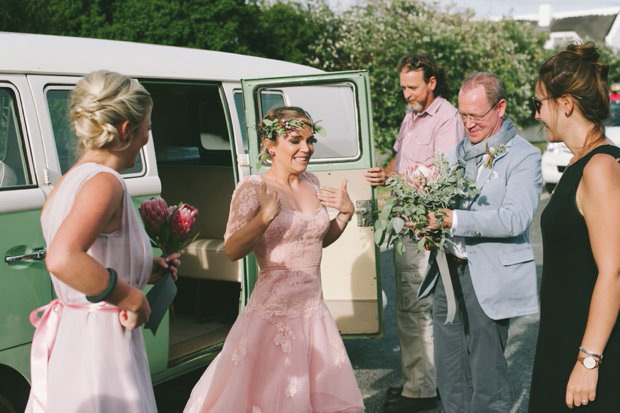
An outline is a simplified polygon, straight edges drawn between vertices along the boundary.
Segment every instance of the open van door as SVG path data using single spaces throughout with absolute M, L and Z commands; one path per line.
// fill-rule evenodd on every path
M 372 120 L 368 74 L 365 70 L 290 77 L 242 80 L 245 117 L 249 143 L 250 171 L 254 174 L 266 172 L 257 168 L 260 148 L 256 125 L 268 110 L 261 98 L 266 92 L 277 91 L 283 95 L 285 104 L 289 106 L 298 106 L 306 110 L 325 130 L 324 136 L 319 136 L 308 170 L 317 176 L 322 186 L 339 188 L 343 179 L 347 179 L 349 194 L 356 207 L 356 214 L 339 240 L 324 250 L 321 268 L 323 290 L 325 301 L 342 334 L 372 336 L 382 334 L 382 313 L 378 250 L 374 243 L 373 214 L 375 203 L 374 192 L 364 177 L 364 172 L 373 165 Z M 256 277 L 256 265 L 249 265 L 250 271 L 247 295 Z M 330 219 L 334 218 L 337 212 L 329 208 Z

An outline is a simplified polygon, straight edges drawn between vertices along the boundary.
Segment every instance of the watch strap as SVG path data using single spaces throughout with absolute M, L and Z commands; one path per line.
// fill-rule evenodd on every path
M 585 368 L 590 369 L 598 368 L 602 363 L 602 361 L 594 356 L 588 355 L 584 353 L 580 353 L 578 357 L 578 360 Z M 588 367 L 585 362 L 586 357 L 587 358 L 594 360 L 595 365 L 592 367 Z

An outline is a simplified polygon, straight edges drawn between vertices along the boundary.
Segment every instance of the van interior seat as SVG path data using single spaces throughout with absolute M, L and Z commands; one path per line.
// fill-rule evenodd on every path
M 162 186 L 161 196 L 170 206 L 184 201 L 199 209 L 199 215 L 195 225 L 195 232 L 200 233 L 197 239 L 181 251 L 181 265 L 179 269 L 179 276 L 193 278 L 225 281 L 242 282 L 241 260 L 231 262 L 225 253 L 223 236 L 228 218 L 230 201 L 235 187 L 233 171 L 231 167 L 220 166 L 186 165 L 159 163 L 158 170 Z

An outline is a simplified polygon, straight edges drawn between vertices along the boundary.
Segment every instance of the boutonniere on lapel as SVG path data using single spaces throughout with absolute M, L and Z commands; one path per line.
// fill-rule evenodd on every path
M 486 147 L 486 153 L 485 157 L 484 164 L 486 168 L 491 168 L 496 157 L 497 157 L 503 154 L 506 150 L 505 146 L 503 144 L 497 147 L 490 147 L 487 142 Z

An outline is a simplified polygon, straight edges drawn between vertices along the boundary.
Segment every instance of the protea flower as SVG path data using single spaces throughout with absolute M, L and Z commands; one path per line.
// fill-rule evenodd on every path
M 181 240 L 185 240 L 189 235 L 198 215 L 198 209 L 186 203 L 181 203 L 174 212 L 171 218 L 171 231 Z
M 168 220 L 169 215 L 167 202 L 160 198 L 151 198 L 151 199 L 143 201 L 140 206 L 139 211 L 145 225 L 148 234 L 152 237 L 158 236 L 163 226 Z

